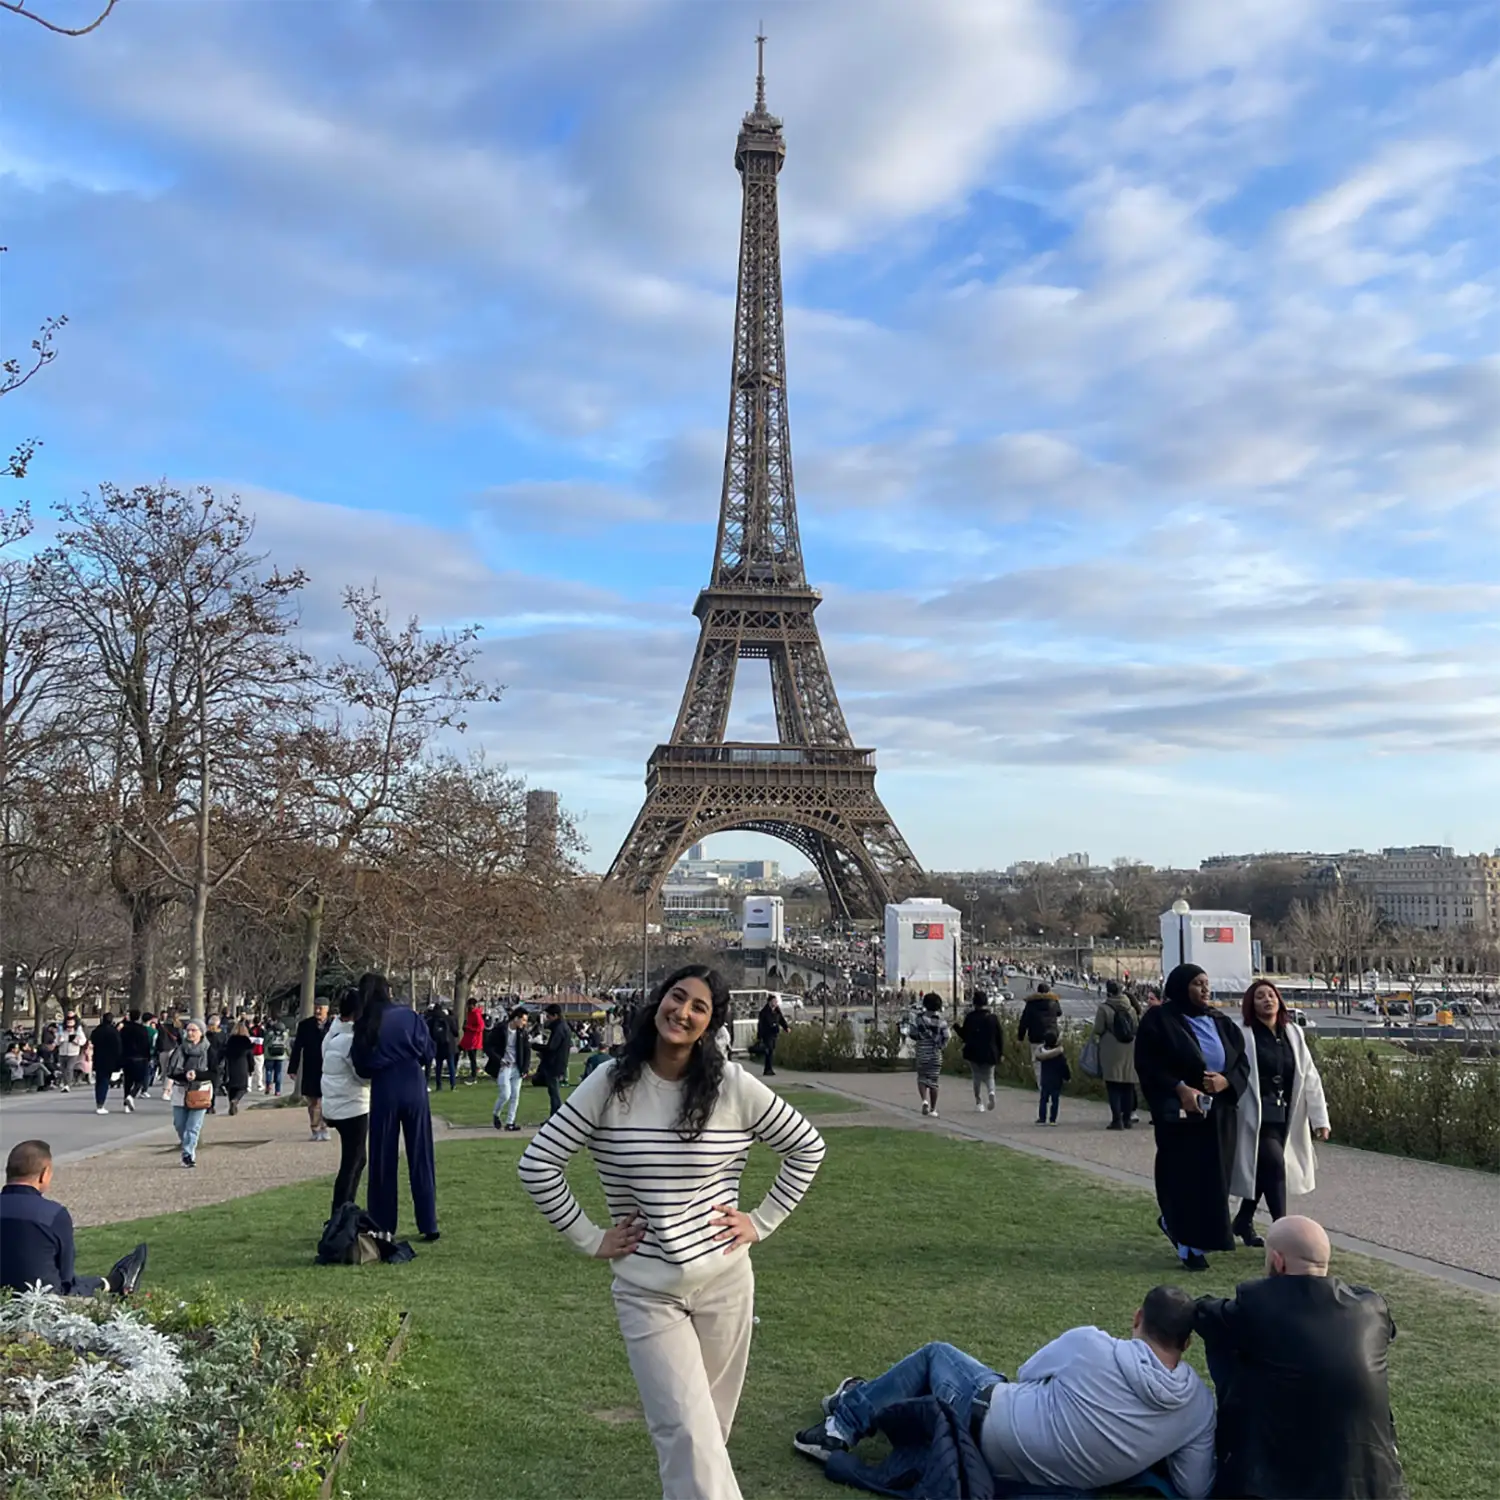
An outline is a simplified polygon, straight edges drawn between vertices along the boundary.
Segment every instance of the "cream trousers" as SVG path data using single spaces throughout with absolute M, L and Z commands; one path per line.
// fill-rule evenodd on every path
M 743 1386 L 749 1355 L 753 1325 L 754 1277 L 748 1250 L 740 1250 L 726 1272 L 683 1294 L 648 1291 L 615 1278 L 612 1291 L 631 1369 L 638 1386 L 647 1425 L 658 1457 L 663 1500 L 742 1500 L 726 1447 Z

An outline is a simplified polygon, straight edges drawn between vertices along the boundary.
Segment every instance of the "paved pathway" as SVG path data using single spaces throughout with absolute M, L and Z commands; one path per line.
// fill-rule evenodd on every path
M 1500 1296 L 1500 1176 L 1331 1145 L 1318 1145 L 1318 1190 L 1292 1200 L 1291 1208 L 1317 1218 L 1344 1247 Z M 874 1106 L 894 1118 L 1067 1163 L 1130 1185 L 1152 1188 L 1153 1142 L 1149 1125 L 1124 1132 L 1107 1132 L 1108 1110 L 1105 1104 L 1064 1097 L 1057 1127 L 1035 1124 L 1035 1096 L 1021 1089 L 1000 1088 L 995 1113 L 976 1113 L 968 1080 L 944 1076 L 940 1096 L 941 1120 L 923 1122 L 912 1073 L 850 1073 L 804 1074 L 778 1069 L 778 1082 L 836 1092 Z

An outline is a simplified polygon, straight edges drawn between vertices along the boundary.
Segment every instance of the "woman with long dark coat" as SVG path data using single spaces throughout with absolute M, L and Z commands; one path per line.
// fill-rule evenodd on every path
M 1172 970 L 1164 987 L 1164 1002 L 1142 1016 L 1135 1043 L 1135 1069 L 1152 1118 L 1156 1142 L 1155 1181 L 1161 1216 L 1158 1222 L 1190 1272 L 1208 1269 L 1206 1252 L 1233 1249 L 1228 1202 L 1237 1138 L 1237 1102 L 1249 1084 L 1244 1034 L 1236 1023 L 1211 1007 L 1209 978 L 1201 967 L 1185 963 Z
M 223 1062 L 225 1085 L 229 1100 L 229 1115 L 238 1114 L 239 1106 L 249 1089 L 253 1068 L 253 1042 L 248 1024 L 244 1020 L 240 1020 L 226 1041 Z
M 433 1041 L 426 1022 L 409 1007 L 393 1003 L 385 976 L 367 972 L 358 983 L 360 1013 L 355 1025 L 350 1055 L 354 1072 L 370 1081 L 368 1153 L 368 1213 L 391 1234 L 397 1229 L 399 1144 L 404 1139 L 415 1218 L 424 1240 L 438 1240 L 432 1131 L 425 1070 L 434 1059 Z

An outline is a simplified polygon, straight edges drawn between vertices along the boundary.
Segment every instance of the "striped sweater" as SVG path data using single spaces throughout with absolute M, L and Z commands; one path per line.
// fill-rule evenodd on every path
M 739 1180 L 753 1141 L 760 1141 L 783 1157 L 781 1169 L 762 1204 L 749 1216 L 761 1240 L 774 1230 L 800 1201 L 824 1158 L 824 1140 L 805 1118 L 752 1074 L 727 1061 L 715 1110 L 700 1138 L 686 1141 L 675 1130 L 684 1085 L 660 1079 L 647 1065 L 626 1101 L 609 1099 L 614 1063 L 595 1070 L 536 1134 L 518 1164 L 522 1183 L 550 1222 L 584 1254 L 595 1254 L 605 1231 L 589 1220 L 565 1180 L 564 1167 L 579 1150 L 587 1148 L 594 1157 L 613 1222 L 639 1210 L 646 1220 L 645 1238 L 634 1254 L 612 1262 L 620 1279 L 647 1289 L 677 1293 L 708 1281 L 732 1263 L 713 1240 L 712 1205 L 727 1203 L 738 1207 Z

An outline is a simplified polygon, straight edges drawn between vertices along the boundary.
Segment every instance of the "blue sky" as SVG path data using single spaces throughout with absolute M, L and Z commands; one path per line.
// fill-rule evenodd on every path
M 722 461 L 739 200 L 732 144 L 753 90 L 755 24 L 765 18 L 769 104 L 786 121 L 782 211 L 794 457 L 805 550 L 833 671 L 856 739 L 881 751 L 881 794 L 929 868 L 989 866 L 1081 849 L 1166 863 L 1234 849 L 1500 843 L 1500 11 L 1492 4 L 1314 0 L 971 0 L 882 3 L 166 3 L 126 0 L 97 33 L 72 42 L 3 16 L 8 98 L 0 141 L 4 352 L 19 352 L 45 314 L 69 314 L 58 361 L 0 410 L 0 441 L 35 431 L 47 442 L 22 489 L 38 508 L 100 480 L 210 482 L 244 496 L 273 555 L 309 569 L 308 633 L 328 633 L 343 586 L 376 580 L 391 603 L 436 623 L 484 623 L 486 667 L 507 689 L 470 737 L 580 813 L 595 866 L 606 865 L 638 806 L 645 757 L 671 727 L 696 638 L 690 604 L 708 574 Z M 770 697 L 748 664 L 733 729 L 769 739 Z

